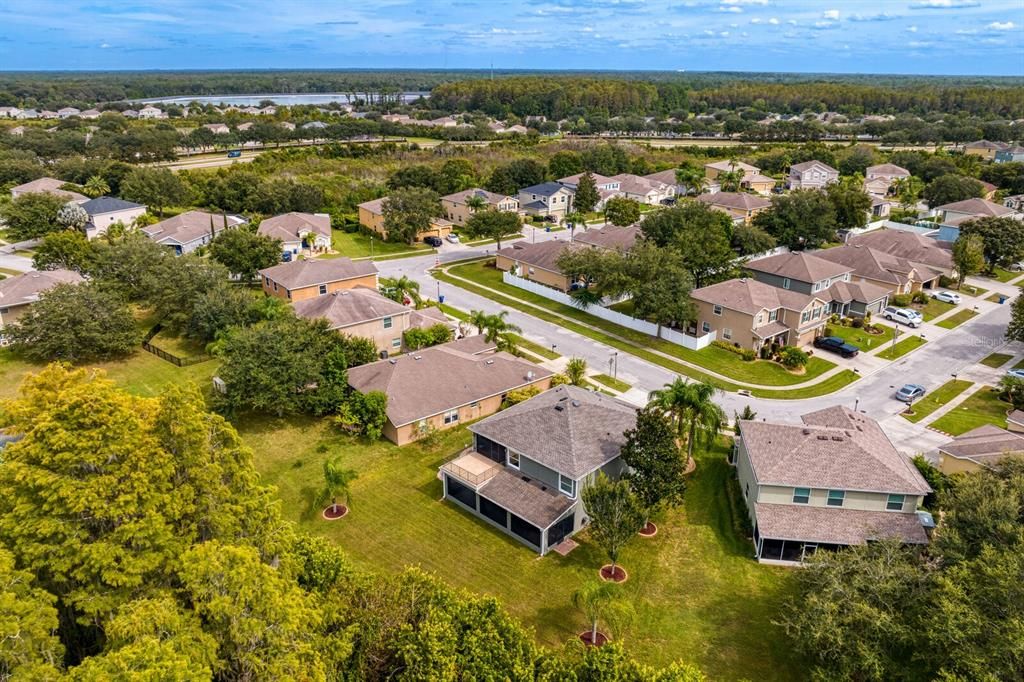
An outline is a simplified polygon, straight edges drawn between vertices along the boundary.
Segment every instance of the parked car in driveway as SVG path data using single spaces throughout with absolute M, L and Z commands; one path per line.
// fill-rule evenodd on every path
M 460 241 L 459 237 L 457 234 L 453 233 L 449 233 L 447 236 L 447 240 L 451 243 L 459 243 Z
M 909 404 L 925 395 L 925 389 L 923 386 L 916 384 L 906 384 L 897 391 L 895 395 L 896 399 Z
M 424 243 L 436 248 L 442 246 L 443 242 L 441 238 L 436 236 L 427 236 L 423 238 Z
M 941 291 L 934 294 L 933 298 L 942 302 L 953 304 L 961 304 L 961 297 L 958 293 L 947 291 Z
M 1007 376 L 1019 379 L 1024 379 L 1024 369 L 1012 369 L 1006 372 L 1006 376 Z
M 923 318 L 921 314 L 915 310 L 904 308 L 899 308 L 890 306 L 883 309 L 883 317 L 887 320 L 892 321 L 915 328 L 923 322 Z
M 833 336 L 827 337 L 819 337 L 814 340 L 814 347 L 839 354 L 845 358 L 851 358 L 858 354 L 860 349 L 856 346 L 845 342 L 842 338 Z

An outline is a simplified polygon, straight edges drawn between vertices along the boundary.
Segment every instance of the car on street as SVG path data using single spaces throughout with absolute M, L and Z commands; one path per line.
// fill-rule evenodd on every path
M 887 320 L 906 325 L 915 328 L 923 322 L 923 318 L 921 314 L 915 310 L 890 306 L 883 310 L 883 317 Z
M 947 291 L 941 291 L 933 295 L 933 298 L 939 301 L 952 304 L 961 304 L 961 297 L 958 293 Z
M 1006 372 L 1006 376 L 1015 378 L 1020 379 L 1024 379 L 1024 369 L 1012 369 Z
M 460 240 L 458 235 L 454 233 L 449 233 L 447 236 L 447 240 L 451 243 L 459 243 Z
M 441 238 L 436 236 L 427 236 L 423 238 L 424 243 L 436 248 L 442 246 L 443 242 Z
M 824 336 L 814 339 L 814 347 L 824 350 L 839 354 L 845 358 L 851 358 L 857 355 L 860 349 L 856 346 L 845 342 L 842 338 L 833 336 L 827 337 Z
M 922 385 L 916 384 L 906 384 L 897 391 L 895 395 L 896 399 L 909 404 L 925 395 L 925 389 Z

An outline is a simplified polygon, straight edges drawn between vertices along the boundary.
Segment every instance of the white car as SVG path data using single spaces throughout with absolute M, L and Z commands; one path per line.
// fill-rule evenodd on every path
M 920 313 L 912 309 L 892 307 L 888 307 L 883 310 L 883 315 L 886 320 L 893 321 L 900 324 L 904 324 L 914 329 L 923 322 L 923 318 Z
M 459 243 L 459 237 L 457 234 L 453 233 L 449 233 L 446 238 L 451 243 Z
M 934 294 L 933 298 L 939 301 L 957 305 L 961 303 L 961 296 L 957 293 L 946 291 L 941 291 Z

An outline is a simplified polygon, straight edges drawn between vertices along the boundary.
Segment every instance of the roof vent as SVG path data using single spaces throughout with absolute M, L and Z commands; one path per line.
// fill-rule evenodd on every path
M 573 400 L 571 403 L 573 407 L 578 407 L 580 406 L 580 402 L 577 400 Z
M 838 442 L 842 442 L 845 440 L 840 436 L 832 436 L 830 440 Z
M 555 405 L 554 408 L 555 410 L 560 412 L 564 410 L 564 406 L 559 404 L 557 405 Z
M 494 360 L 486 360 L 486 364 L 489 365 L 490 365 L 494 364 Z
M 828 441 L 829 439 L 830 438 L 826 435 L 818 435 L 817 438 L 818 440 L 823 441 Z
M 389 359 L 389 363 L 393 365 L 397 364 L 397 360 L 393 358 L 391 359 Z
M 807 428 L 804 428 L 802 432 L 804 434 L 803 435 L 807 436 L 811 434 L 811 430 Z
M 417 355 L 413 357 L 415 360 L 419 360 L 423 357 L 419 355 Z
M 559 402 L 564 402 L 568 400 L 568 396 L 564 396 L 559 399 Z
M 532 371 L 528 371 L 526 375 L 527 380 L 532 380 L 535 376 L 534 372 Z

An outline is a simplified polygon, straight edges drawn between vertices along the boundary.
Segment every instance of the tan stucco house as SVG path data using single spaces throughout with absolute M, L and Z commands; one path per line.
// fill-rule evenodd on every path
M 328 213 L 312 213 L 290 212 L 265 219 L 259 225 L 258 234 L 274 239 L 279 239 L 282 243 L 282 249 L 296 255 L 300 253 L 304 247 L 314 252 L 330 250 L 332 242 L 331 219 Z
M 987 423 L 958 436 L 938 448 L 938 467 L 944 474 L 971 473 L 990 467 L 1006 457 L 1024 457 L 1024 434 L 1016 431 L 1006 430 Z
M 760 196 L 743 192 L 717 192 L 701 194 L 695 199 L 713 208 L 726 212 L 736 222 L 750 223 L 757 214 L 770 208 L 771 204 L 770 200 Z
M 46 271 L 32 271 L 0 280 L 0 345 L 6 345 L 3 329 L 7 326 L 14 323 L 27 312 L 31 305 L 39 301 L 42 293 L 60 284 L 78 284 L 85 281 L 79 273 L 68 270 L 48 270 Z
M 263 292 L 268 295 L 286 299 L 294 302 L 325 295 L 341 290 L 362 286 L 377 289 L 377 269 L 371 261 L 353 261 L 347 258 L 315 259 L 298 258 L 298 260 L 279 264 L 259 271 Z
M 130 202 L 114 197 L 105 196 L 85 201 L 79 205 L 89 214 L 89 221 L 85 227 L 85 233 L 88 239 L 93 239 L 102 235 L 113 225 L 119 223 L 128 228 L 132 227 L 136 220 L 146 214 L 147 206 Z
M 383 208 L 388 197 L 381 198 L 362 203 L 357 206 L 359 223 L 380 235 L 382 239 L 387 239 L 388 234 L 386 229 Z M 452 231 L 453 223 L 448 219 L 441 217 L 436 217 L 426 226 L 417 233 L 414 241 L 422 241 L 424 237 L 433 236 L 444 238 Z
M 496 266 L 498 270 L 510 272 L 519 277 L 552 287 L 564 292 L 569 290 L 570 284 L 568 277 L 562 273 L 556 262 L 566 249 L 574 248 L 571 243 L 558 240 L 545 241 L 547 242 L 534 243 L 518 242 L 497 252 L 496 257 Z
M 474 197 L 483 200 L 484 204 L 483 208 L 504 212 L 519 213 L 519 201 L 516 197 L 499 194 L 478 188 L 474 188 L 447 195 L 441 198 L 443 217 L 450 221 L 456 226 L 463 226 L 475 211 L 466 203 Z

